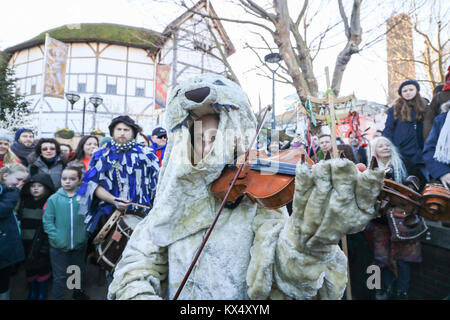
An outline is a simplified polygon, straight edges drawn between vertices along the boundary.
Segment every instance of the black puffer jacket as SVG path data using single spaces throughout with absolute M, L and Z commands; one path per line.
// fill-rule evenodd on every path
M 33 239 L 36 231 L 42 225 L 42 220 L 43 206 L 49 196 L 56 191 L 50 176 L 44 173 L 39 173 L 32 176 L 24 185 L 20 193 L 21 204 L 20 204 L 18 212 L 18 217 L 21 222 L 22 238 L 25 242 Z M 30 186 L 36 182 L 40 183 L 47 188 L 47 192 L 46 196 L 38 200 L 34 200 L 30 192 Z M 25 243 L 26 251 L 27 251 L 29 244 Z
M 19 232 L 19 229 L 16 218 L 14 214 L 14 210 L 19 200 L 19 189 L 6 187 L 5 185 L 0 185 L 0 270 L 24 260 L 24 250 Z

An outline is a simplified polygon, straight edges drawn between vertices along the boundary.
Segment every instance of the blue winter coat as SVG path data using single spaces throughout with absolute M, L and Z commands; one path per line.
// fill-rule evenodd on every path
M 404 161 L 407 161 L 413 164 L 423 164 L 422 150 L 424 145 L 423 138 L 423 122 L 416 122 L 416 114 L 414 110 L 411 110 L 411 116 L 412 122 L 405 122 L 398 119 L 394 119 L 394 108 L 392 107 L 388 109 L 383 136 L 389 139 L 398 149 Z
M 16 218 L 13 211 L 19 200 L 19 189 L 15 188 L 10 188 L 0 185 L 0 269 L 2 269 L 15 264 L 24 260 L 25 257 L 24 250 Z
M 423 155 L 423 159 L 425 160 L 426 167 L 428 171 L 434 180 L 437 180 L 443 175 L 450 172 L 450 165 L 437 161 L 434 157 L 436 147 L 440 132 L 445 122 L 448 112 L 439 114 L 434 120 L 433 125 L 429 135 L 425 143 Z

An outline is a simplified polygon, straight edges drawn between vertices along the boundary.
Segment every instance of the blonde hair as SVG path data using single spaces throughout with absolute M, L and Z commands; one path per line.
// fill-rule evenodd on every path
M 28 168 L 19 163 L 11 163 L 4 165 L 0 170 L 0 183 L 2 184 L 4 183 L 4 179 L 3 176 L 5 173 L 8 174 L 13 174 L 17 172 L 23 172 L 29 174 Z
M 390 163 L 394 171 L 394 180 L 399 183 L 401 183 L 405 180 L 407 176 L 406 169 L 401 159 L 398 151 L 394 144 L 387 138 L 383 136 L 380 136 L 375 138 L 371 141 L 368 149 L 367 166 L 370 166 L 370 164 L 372 157 L 375 157 L 378 162 L 380 168 L 386 168 Z M 384 164 L 379 161 L 378 156 L 376 152 L 376 146 L 380 140 L 387 141 L 390 147 L 391 151 L 391 155 L 388 163 Z
M 4 158 L 3 163 L 5 164 L 18 163 L 19 161 L 18 157 L 9 149 L 8 149 L 4 156 Z
M 17 156 L 12 152 L 10 148 L 11 146 L 11 142 L 5 138 L 6 139 L 1 138 L 0 140 L 8 142 L 8 148 L 6 152 L 3 157 L 3 163 L 5 164 L 9 163 L 20 162 Z

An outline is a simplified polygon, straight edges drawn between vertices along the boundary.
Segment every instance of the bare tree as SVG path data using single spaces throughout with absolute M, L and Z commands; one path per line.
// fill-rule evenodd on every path
M 419 57 L 414 60 L 425 72 L 425 77 L 421 80 L 430 84 L 432 91 L 436 86 L 445 82 L 445 76 L 447 67 L 450 63 L 450 40 L 449 36 L 450 10 L 450 6 L 439 1 L 434 0 L 429 3 L 429 10 L 426 12 L 431 13 L 426 20 L 416 12 L 413 17 L 413 28 L 415 32 L 423 40 L 424 46 L 420 51 Z
M 286 0 L 275 0 L 270 4 L 263 6 L 251 0 L 239 0 L 234 2 L 241 7 L 250 16 L 248 20 L 223 17 L 208 17 L 214 19 L 251 25 L 259 27 L 262 31 L 270 35 L 283 59 L 285 70 L 297 92 L 300 97 L 313 96 L 318 95 L 318 86 L 317 79 L 314 73 L 313 62 L 314 54 L 320 50 L 326 32 L 313 39 L 309 44 L 306 39 L 306 31 L 309 25 L 306 15 L 310 2 L 305 0 L 297 16 L 293 20 Z M 344 25 L 347 42 L 337 58 L 332 80 L 332 88 L 337 96 L 339 92 L 344 71 L 353 54 L 358 53 L 362 35 L 362 29 L 360 23 L 361 0 L 354 0 L 350 20 L 348 20 L 346 12 L 341 0 L 339 0 L 339 12 Z M 191 10 L 183 0 L 181 3 L 187 10 Z M 310 45 L 317 41 L 315 51 Z M 207 15 L 200 12 L 195 13 L 207 17 Z M 324 31 L 330 31 L 330 26 Z M 317 12 L 313 16 L 317 15 Z
M 251 0 L 226 0 L 228 4 L 237 10 L 223 11 L 217 16 L 212 16 L 204 11 L 194 10 L 199 0 L 177 0 L 169 3 L 176 3 L 185 10 L 193 12 L 199 16 L 204 18 L 220 20 L 224 23 L 234 23 L 241 24 L 246 30 L 259 36 L 245 41 L 245 48 L 250 49 L 258 58 L 257 62 L 249 71 L 257 69 L 257 74 L 267 77 L 273 76 L 266 67 L 263 58 L 268 52 L 278 51 L 284 60 L 280 63 L 280 71 L 276 75 L 276 81 L 292 85 L 302 100 L 308 96 L 319 96 L 318 82 L 322 79 L 323 69 L 315 72 L 314 68 L 319 64 L 314 61 L 320 53 L 321 60 L 331 50 L 340 52 L 327 56 L 327 61 L 336 61 L 332 67 L 331 88 L 337 96 L 340 91 L 345 71 L 354 54 L 358 54 L 385 40 L 387 18 L 402 12 L 411 17 L 417 10 L 421 10 L 428 1 L 422 0 L 382 0 L 365 2 L 362 7 L 363 0 L 344 1 L 340 0 L 302 1 L 272 0 L 257 1 Z M 215 56 L 227 66 L 229 77 L 239 82 L 224 54 Z M 441 36 L 443 47 L 448 44 L 447 38 Z M 214 1 L 201 0 L 207 3 L 218 4 Z M 167 2 L 167 0 L 152 0 L 159 2 Z M 430 48 L 432 57 L 434 51 Z M 414 1 L 415 6 L 410 5 Z M 446 25 L 448 20 L 444 20 Z

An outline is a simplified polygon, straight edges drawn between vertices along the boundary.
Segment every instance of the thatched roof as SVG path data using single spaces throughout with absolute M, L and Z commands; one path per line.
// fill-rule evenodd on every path
M 140 48 L 147 49 L 155 52 L 159 49 L 155 42 L 162 36 L 158 32 L 147 29 L 108 23 L 81 23 L 83 24 L 66 25 L 46 31 L 31 39 L 9 48 L 5 49 L 6 52 L 11 53 L 21 50 L 40 45 L 45 44 L 45 36 L 47 32 L 50 37 L 68 43 L 81 43 L 94 41 Z
M 150 50 L 150 55 L 154 56 L 165 43 L 180 26 L 187 20 L 191 18 L 198 11 L 203 8 L 208 9 L 209 16 L 218 17 L 210 3 L 208 8 L 205 0 L 200 0 L 195 6 L 184 13 L 174 20 L 166 27 L 162 33 L 147 29 L 116 24 L 106 23 L 86 23 L 66 25 L 43 32 L 37 36 L 29 40 L 3 50 L 10 55 L 18 51 L 45 44 L 45 37 L 46 33 L 53 38 L 68 43 L 100 42 L 140 48 Z M 229 56 L 235 52 L 235 49 L 223 26 L 219 20 L 215 19 L 211 19 L 213 26 L 220 35 L 224 43 L 227 56 Z

